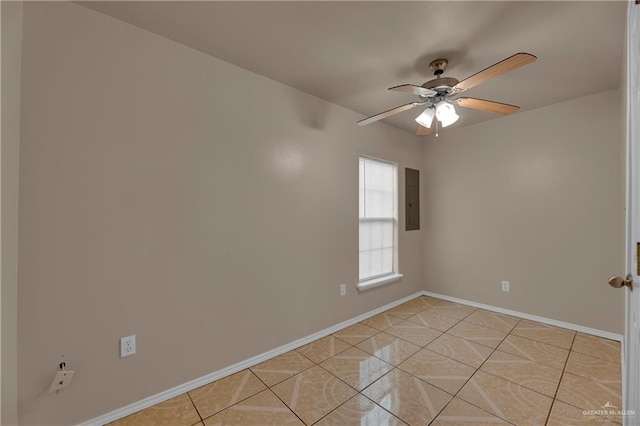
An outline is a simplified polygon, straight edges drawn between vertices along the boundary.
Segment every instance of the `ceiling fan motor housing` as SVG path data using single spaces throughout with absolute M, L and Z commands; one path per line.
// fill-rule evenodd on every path
M 440 77 L 442 78 L 437 78 L 424 83 L 422 87 L 433 90 L 439 92 L 443 92 L 450 93 L 452 89 L 459 81 L 452 77 Z
M 446 94 L 451 93 L 453 87 L 460 82 L 456 79 L 451 77 L 441 77 L 448 65 L 448 60 L 443 58 L 434 60 L 430 63 L 429 68 L 437 78 L 423 84 L 422 87 L 433 90 L 441 94 Z

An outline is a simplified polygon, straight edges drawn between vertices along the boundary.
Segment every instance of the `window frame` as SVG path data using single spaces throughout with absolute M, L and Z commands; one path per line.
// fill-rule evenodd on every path
M 398 272 L 398 235 L 399 231 L 398 216 L 399 205 L 398 200 L 399 187 L 398 164 L 394 162 L 364 155 L 358 155 L 358 185 L 359 191 L 362 184 L 361 180 L 362 176 L 360 169 L 362 160 L 375 163 L 379 163 L 393 168 L 392 178 L 393 198 L 393 213 L 391 217 L 359 217 L 362 209 L 360 193 L 358 197 L 358 265 L 361 264 L 360 226 L 363 221 L 379 221 L 391 221 L 392 225 L 392 250 L 391 271 L 382 273 L 377 275 L 360 278 L 360 271 L 358 266 L 358 280 L 357 289 L 363 291 L 400 280 L 404 276 Z

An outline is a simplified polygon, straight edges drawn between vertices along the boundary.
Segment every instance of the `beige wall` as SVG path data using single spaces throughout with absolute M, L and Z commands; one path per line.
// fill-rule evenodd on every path
M 18 262 L 17 258 L 18 242 L 18 177 L 20 126 L 20 78 L 22 23 L 22 3 L 2 1 L 0 5 L 1 21 L 1 147 L 1 273 L 1 295 L 0 314 L 2 343 L 1 350 L 0 424 L 7 426 L 17 424 L 18 405 L 17 382 L 17 276 Z
M 24 5 L 24 28 L 19 250 L 19 391 L 21 424 L 68 424 L 92 418 L 271 349 L 423 289 L 421 232 L 400 232 L 400 271 L 406 275 L 402 282 L 357 295 L 357 182 L 359 153 L 399 162 L 402 188 L 405 166 L 422 169 L 424 141 L 380 123 L 363 129 L 354 124 L 360 115 L 74 4 L 51 2 Z M 60 396 L 44 394 L 62 354 L 76 374 L 68 391 Z M 118 338 L 136 333 L 139 353 L 123 360 L 118 358 Z M 339 297 L 339 283 L 349 284 L 347 297 Z M 405 225 L 400 199 L 400 230 Z
M 427 290 L 439 293 L 617 333 L 623 333 L 623 292 L 609 287 L 606 282 L 609 276 L 622 273 L 624 266 L 624 195 L 621 190 L 622 174 L 620 163 L 622 136 L 620 91 L 614 90 L 462 128 L 442 131 L 440 137 L 426 143 L 423 194 L 425 253 L 424 272 Z M 501 279 L 511 281 L 511 291 L 507 293 L 500 290 Z
M 20 183 L 18 344 L 20 424 L 72 424 L 95 417 L 312 333 L 423 289 L 609 331 L 622 332 L 622 292 L 609 289 L 605 279 L 623 268 L 623 195 L 620 189 L 620 92 L 612 91 L 460 129 L 444 130 L 438 139 L 419 139 L 381 124 L 361 128 L 354 125 L 359 115 L 73 3 L 25 3 L 23 48 Z M 357 295 L 357 154 L 363 154 L 399 162 L 402 189 L 405 166 L 422 170 L 422 231 L 404 232 L 403 192 L 400 198 L 400 267 L 404 281 Z M 68 391 L 59 397 L 44 393 L 62 356 L 77 373 Z M 118 358 L 118 338 L 135 332 L 139 354 L 123 359 Z M 3 216 L 5 212 L 5 154 L 3 121 Z M 5 274 L 3 257 L 3 344 L 5 337 Z M 499 292 L 500 280 L 511 280 L 511 293 Z M 338 284 L 349 283 L 348 296 L 339 297 Z

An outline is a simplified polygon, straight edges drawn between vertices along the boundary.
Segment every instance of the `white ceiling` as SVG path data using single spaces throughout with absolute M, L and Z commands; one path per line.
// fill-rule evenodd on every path
M 523 111 L 619 87 L 623 55 L 626 5 L 624 1 L 593 2 L 589 1 L 545 2 L 501 1 L 356 2 L 334 1 L 308 2 L 129 1 L 81 2 L 85 6 L 161 35 L 236 65 L 368 116 L 417 99 L 414 95 L 386 91 L 388 87 L 406 83 L 421 84 L 433 77 L 428 68 L 430 61 L 442 57 L 449 59 L 449 67 L 444 75 L 463 79 L 517 52 L 527 52 L 538 56 L 538 61 L 471 89 L 464 95 L 519 105 Z M 416 126 L 413 120 L 421 111 L 417 109 L 383 120 L 391 125 L 415 133 Z M 458 107 L 461 118 L 454 126 L 462 126 L 499 117 L 493 114 Z

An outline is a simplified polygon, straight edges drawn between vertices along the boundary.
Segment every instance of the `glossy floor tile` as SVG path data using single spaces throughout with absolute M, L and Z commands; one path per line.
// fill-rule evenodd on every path
M 381 313 L 365 320 L 360 323 L 378 330 L 383 331 L 396 324 L 403 321 L 402 318 L 386 313 Z
M 410 317 L 427 308 L 413 305 L 402 304 L 387 311 L 388 314 L 398 317 L 402 319 L 406 319 Z
M 505 339 L 498 347 L 497 349 L 502 351 L 526 358 L 535 362 L 556 368 L 563 369 L 569 354 L 568 350 L 553 346 L 544 343 L 509 334 Z
M 561 401 L 580 408 L 588 410 L 597 410 L 608 404 L 621 408 L 621 390 L 620 381 L 616 380 L 614 383 L 594 381 L 565 372 L 562 377 L 556 398 Z
M 375 382 L 361 393 L 410 425 L 429 424 L 453 397 L 451 395 L 399 369 L 395 369 Z
M 492 329 L 505 332 L 510 332 L 518 323 L 520 319 L 515 317 L 488 311 L 482 309 L 478 309 L 464 319 L 466 321 Z
M 352 346 L 345 342 L 331 335 L 315 341 L 299 348 L 297 348 L 297 351 L 315 363 L 319 363 L 346 350 Z
M 361 394 L 358 394 L 345 403 L 315 424 L 321 426 L 345 426 L 349 425 L 358 426 L 364 425 L 381 426 L 404 426 L 406 424 L 392 414 Z
M 395 365 L 399 364 L 419 350 L 420 346 L 414 344 L 387 333 L 382 332 L 358 344 L 357 347 L 391 364 Z
M 272 386 L 314 365 L 312 361 L 296 351 L 291 351 L 251 367 L 251 371 L 255 374 L 268 386 Z
M 459 320 L 455 318 L 446 315 L 441 312 L 430 310 L 432 309 L 427 309 L 407 318 L 408 321 L 422 325 L 444 332 L 451 328 L 459 322 Z
M 443 301 L 429 308 L 429 311 L 439 313 L 460 320 L 468 316 L 477 309 L 472 307 L 449 302 Z
M 462 426 L 505 425 L 527 426 L 542 425 L 621 425 L 622 419 L 612 414 L 621 406 L 620 344 L 610 340 L 425 296 L 421 296 L 293 350 L 114 422 L 116 426 L 149 425 L 203 426 L 224 425 L 352 425 L 367 426 L 400 425 Z
M 269 390 L 265 390 L 239 403 L 234 405 L 215 415 L 206 419 L 204 422 L 205 426 L 242 425 L 305 425 L 302 421 L 288 409 L 284 403 Z
M 112 423 L 113 426 L 155 425 L 162 426 L 191 426 L 199 423 L 201 419 L 192 402 L 187 394 L 182 394 L 152 407 L 131 415 Z
M 325 369 L 357 390 L 361 390 L 394 368 L 392 365 L 356 347 L 353 347 L 319 364 Z
M 319 366 L 315 366 L 300 373 L 273 387 L 272 391 L 306 424 L 312 424 L 357 394 L 356 390 Z
M 569 330 L 560 328 L 527 320 L 521 320 L 512 331 L 511 333 L 515 335 L 559 347 L 565 349 L 569 349 L 573 342 L 576 332 Z
M 544 425 L 547 419 L 553 399 L 508 381 L 481 371 L 477 371 L 457 395 L 461 399 L 511 423 L 526 425 Z
M 562 373 L 562 370 L 542 365 L 521 357 L 504 352 L 496 351 L 485 361 L 480 370 L 489 373 L 543 394 L 550 397 L 554 397 L 558 387 Z
M 506 421 L 494 416 L 483 410 L 458 398 L 454 398 L 438 416 L 430 426 L 459 426 L 463 425 L 476 426 L 509 425 Z
M 404 303 L 403 305 L 417 307 L 423 310 L 435 305 L 442 301 L 441 300 L 427 296 L 421 296 Z
M 589 335 L 582 333 L 577 333 L 571 350 L 577 352 L 584 354 L 603 359 L 610 362 L 620 364 L 621 362 L 620 352 L 621 348 L 620 342 Z
M 475 372 L 474 368 L 445 356 L 427 349 L 422 349 L 400 364 L 399 368 L 453 395 L 455 395 Z
M 244 370 L 237 373 L 191 391 L 188 394 L 203 419 L 224 409 L 265 389 L 265 384 L 249 370 Z
M 351 326 L 343 329 L 333 334 L 336 337 L 351 345 L 355 345 L 380 332 L 380 330 L 368 326 L 360 323 Z
M 448 334 L 444 334 L 426 346 L 426 348 L 476 368 L 480 367 L 493 351 L 493 349 L 479 344 L 472 341 L 460 338 Z
M 583 425 L 589 425 L 593 426 L 600 425 L 614 425 L 619 424 L 614 421 L 605 417 L 585 413 L 583 409 L 575 407 L 555 399 L 547 425 L 552 426 Z
M 424 346 L 434 340 L 442 334 L 442 332 L 410 321 L 403 321 L 385 330 L 386 333 L 393 335 L 416 345 L 420 346 Z
M 577 352 L 572 351 L 569 356 L 565 371 L 570 373 L 596 381 L 612 383 L 621 383 L 621 365 L 618 363 L 612 363 L 600 358 L 597 358 Z
M 508 333 L 503 331 L 494 330 L 471 322 L 461 321 L 446 332 L 449 334 L 495 349 L 504 339 Z

